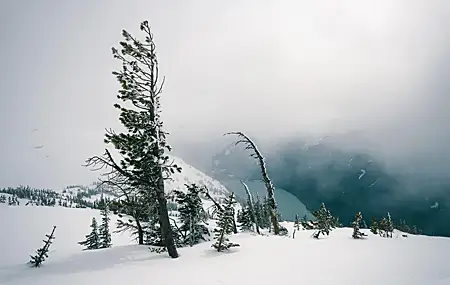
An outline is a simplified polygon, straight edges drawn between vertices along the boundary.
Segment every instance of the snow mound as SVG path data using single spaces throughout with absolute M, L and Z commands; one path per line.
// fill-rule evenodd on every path
M 369 236 L 363 240 L 355 240 L 351 238 L 352 228 L 335 229 L 330 235 L 317 240 L 311 238 L 312 231 L 297 231 L 295 239 L 291 239 L 293 228 L 292 223 L 282 223 L 290 232 L 289 237 L 261 236 L 249 233 L 241 233 L 230 237 L 231 241 L 239 243 L 239 247 L 223 253 L 216 253 L 211 247 L 211 242 L 207 242 L 191 247 L 179 249 L 180 257 L 174 261 L 165 254 L 150 253 L 146 246 L 132 245 L 126 235 L 113 234 L 113 248 L 93 251 L 81 251 L 81 247 L 77 244 L 89 231 L 89 226 L 92 216 L 98 216 L 98 211 L 86 209 L 73 209 L 58 207 L 1 207 L 0 211 L 2 232 L 0 241 L 0 284 L 22 285 L 97 284 L 121 285 L 126 284 L 164 284 L 209 285 L 213 284 L 230 285 L 242 284 L 251 285 L 286 284 L 299 282 L 303 284 L 368 285 L 390 284 L 397 285 L 450 284 L 450 273 L 446 262 L 450 253 L 450 239 L 410 235 L 406 238 L 396 234 L 391 238 L 382 238 L 367 232 Z M 50 256 L 42 268 L 30 268 L 25 264 L 28 260 L 28 255 L 41 245 L 44 234 L 50 231 L 53 225 L 57 225 L 55 242 L 50 249 Z

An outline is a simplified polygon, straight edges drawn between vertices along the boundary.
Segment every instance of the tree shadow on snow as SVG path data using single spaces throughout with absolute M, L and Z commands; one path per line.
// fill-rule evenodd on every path
M 63 275 L 106 270 L 118 266 L 123 266 L 134 265 L 141 262 L 147 262 L 153 260 L 159 260 L 169 258 L 167 255 L 154 253 L 150 252 L 147 246 L 139 246 L 126 246 L 107 249 L 101 249 L 90 251 L 85 251 L 75 254 L 63 259 L 57 259 L 53 263 L 50 255 L 48 262 L 44 263 L 40 268 L 32 268 L 28 265 L 18 265 L 7 268 L 4 268 L 5 274 L 0 271 L 0 283 L 7 283 L 17 279 L 34 277 L 42 274 L 47 275 Z
M 205 257 L 209 258 L 212 257 L 216 257 L 233 254 L 239 252 L 239 248 L 237 247 L 238 248 L 233 248 L 219 252 L 217 250 L 213 249 L 205 250 L 202 256 Z

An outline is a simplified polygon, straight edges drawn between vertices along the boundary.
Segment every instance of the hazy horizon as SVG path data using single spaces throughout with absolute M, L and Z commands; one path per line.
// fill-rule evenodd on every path
M 285 1 L 116 1 L 32 1 L 17 0 L 0 2 L 0 34 L 3 40 L 0 50 L 2 65 L 1 77 L 0 131 L 3 135 L 0 141 L 0 187 L 23 185 L 46 188 L 59 188 L 71 184 L 88 184 L 99 175 L 81 166 L 89 156 L 100 154 L 104 151 L 103 137 L 105 128 L 119 128 L 118 114 L 113 107 L 119 86 L 111 72 L 121 66 L 112 57 L 110 49 L 122 40 L 121 30 L 125 29 L 138 37 L 139 22 L 148 19 L 155 37 L 162 75 L 167 76 L 163 97 L 163 119 L 175 145 L 202 143 L 215 140 L 227 131 L 240 130 L 267 141 L 272 141 L 301 132 L 317 136 L 361 130 L 393 161 L 416 159 L 426 164 L 445 165 L 450 148 L 450 114 L 447 109 L 450 105 L 450 9 L 450 1 L 386 0 L 374 2 L 357 0 Z

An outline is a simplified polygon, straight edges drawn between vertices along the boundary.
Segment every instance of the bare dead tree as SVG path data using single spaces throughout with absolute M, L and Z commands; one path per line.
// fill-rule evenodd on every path
M 114 145 L 121 157 L 119 164 L 114 160 L 109 150 L 105 148 L 105 153 L 101 156 L 95 156 L 88 159 L 85 165 L 95 168 L 92 170 L 106 169 L 110 171 L 104 174 L 115 179 L 119 174 L 121 179 L 125 179 L 129 186 L 136 187 L 155 197 L 158 207 L 159 222 L 164 245 L 172 258 L 177 258 L 178 254 L 175 244 L 168 214 L 167 203 L 164 186 L 164 180 L 169 179 L 171 174 L 177 171 L 181 171 L 180 167 L 169 162 L 169 158 L 164 152 L 172 150 L 166 141 L 167 134 L 162 128 L 160 97 L 164 83 L 164 79 L 159 83 L 159 71 L 153 36 L 147 21 L 143 21 L 140 26 L 140 30 L 145 34 L 145 42 L 140 41 L 123 29 L 122 34 L 125 40 L 120 42 L 121 49 L 112 48 L 113 56 L 122 63 L 122 71 L 113 72 L 120 84 L 121 88 L 116 97 L 126 103 L 131 103 L 128 108 L 116 103 L 114 107 L 120 110 L 120 120 L 128 132 L 118 134 L 111 130 L 107 130 L 105 137 L 105 143 Z
M 223 135 L 234 135 L 238 136 L 238 140 L 236 141 L 235 145 L 244 144 L 246 149 L 251 151 L 250 157 L 254 158 L 257 160 L 260 167 L 263 182 L 264 182 L 267 192 L 268 203 L 270 208 L 270 213 L 271 221 L 274 231 L 274 235 L 279 235 L 280 231 L 280 226 L 278 221 L 277 212 L 277 205 L 274 194 L 274 188 L 273 184 L 268 175 L 265 162 L 265 158 L 261 154 L 256 145 L 249 137 L 242 132 L 230 132 Z

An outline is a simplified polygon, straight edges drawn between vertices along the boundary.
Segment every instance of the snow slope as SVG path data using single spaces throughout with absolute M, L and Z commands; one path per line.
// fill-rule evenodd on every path
M 450 284 L 450 273 L 447 262 L 450 255 L 450 239 L 437 237 L 411 236 L 404 238 L 395 234 L 391 240 L 370 234 L 366 240 L 352 240 L 351 229 L 337 229 L 328 236 L 319 240 L 311 239 L 311 231 L 298 231 L 295 239 L 287 237 L 261 236 L 245 233 L 231 236 L 231 240 L 242 245 L 226 253 L 217 253 L 211 247 L 211 241 L 193 247 L 180 249 L 180 257 L 174 261 L 163 254 L 150 253 L 146 247 L 131 244 L 126 235 L 113 234 L 113 248 L 86 252 L 75 242 L 82 239 L 89 231 L 90 218 L 94 215 L 99 215 L 97 211 L 85 209 L 71 209 L 59 207 L 19 207 L 0 207 L 0 284 L 22 285 L 99 284 L 119 285 L 128 284 L 154 284 L 159 285 L 184 284 L 189 285 L 284 284 L 385 285 L 399 285 Z M 42 268 L 29 268 L 26 264 L 29 255 L 40 245 L 44 234 L 50 232 L 52 225 L 57 225 L 55 241 L 51 248 L 50 257 Z M 286 227 L 292 232 L 292 224 L 284 223 Z

